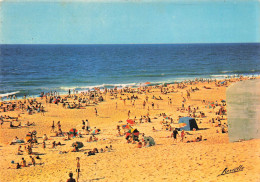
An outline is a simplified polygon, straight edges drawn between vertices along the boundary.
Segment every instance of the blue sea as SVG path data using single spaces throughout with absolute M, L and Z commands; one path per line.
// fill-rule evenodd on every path
M 235 75 L 252 75 L 257 76 L 260 72 L 260 43 L 253 43 L 251 44 L 162 44 L 96 45 L 0 45 L 0 97 L 15 93 L 19 98 L 25 94 L 31 96 L 36 96 L 43 92 L 56 91 L 60 93 L 67 93 L 69 89 L 74 89 L 80 91 L 86 91 L 95 87 L 108 88 L 130 86 L 138 86 L 143 83 L 150 82 L 153 84 L 170 83 L 198 78 L 224 78 Z

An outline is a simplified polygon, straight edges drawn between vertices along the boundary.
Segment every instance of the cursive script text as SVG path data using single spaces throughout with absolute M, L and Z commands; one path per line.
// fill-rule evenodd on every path
M 243 171 L 244 168 L 241 164 L 239 167 L 232 169 L 225 168 L 221 174 L 217 176 L 219 176 L 224 175 L 237 172 L 242 171 Z

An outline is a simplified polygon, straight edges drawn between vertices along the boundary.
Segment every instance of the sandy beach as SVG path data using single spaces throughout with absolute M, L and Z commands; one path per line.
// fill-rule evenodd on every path
M 69 172 L 73 172 L 76 179 L 77 162 L 75 158 L 80 157 L 80 169 L 79 182 L 90 181 L 186 181 L 250 181 L 255 182 L 260 180 L 260 139 L 230 143 L 228 139 L 228 133 L 222 133 L 222 129 L 227 130 L 227 115 L 223 114 L 216 115 L 216 109 L 222 108 L 226 109 L 225 103 L 220 101 L 226 100 L 226 90 L 229 85 L 234 84 L 241 79 L 235 78 L 229 80 L 222 84 L 223 80 L 214 81 L 194 81 L 190 83 L 168 85 L 155 87 L 148 84 L 141 88 L 131 88 L 126 92 L 117 91 L 115 98 L 115 92 L 98 94 L 103 97 L 104 101 L 91 103 L 78 109 L 69 109 L 61 103 L 46 103 L 45 97 L 36 99 L 44 107 L 45 113 L 33 111 L 31 115 L 26 111 L 18 108 L 13 111 L 0 112 L 1 116 L 10 116 L 11 118 L 5 118 L 0 132 L 0 171 L 1 181 L 41 181 L 66 181 L 69 177 Z M 150 147 L 144 146 L 137 148 L 138 142 L 128 143 L 121 127 L 122 136 L 119 136 L 117 127 L 127 123 L 128 118 L 133 120 L 136 116 L 136 123 L 131 126 L 140 132 L 139 138 L 141 142 L 142 134 L 152 137 L 156 144 Z M 180 117 L 192 116 L 194 113 L 199 130 L 193 131 L 185 131 L 184 142 L 180 141 L 181 130 L 175 142 L 171 136 L 173 128 L 179 128 L 178 122 Z M 25 139 L 27 132 L 37 131 L 37 144 L 32 145 L 32 154 L 27 154 L 24 148 L 27 143 L 9 145 L 14 138 Z M 69 140 L 63 140 L 67 136 L 56 136 L 52 129 L 53 120 L 55 124 L 55 131 L 59 130 L 56 122 L 60 121 L 62 132 L 68 132 L 74 127 L 83 137 L 73 137 Z M 88 119 L 91 134 L 95 129 L 100 129 L 99 134 L 95 135 L 98 139 L 93 142 L 87 142 L 91 135 L 87 135 L 86 131 L 82 129 L 82 120 Z M 37 157 L 35 166 L 22 167 L 16 170 L 16 164 L 24 158 L 28 165 L 31 161 L 30 156 Z M 72 143 L 77 141 L 81 142 L 85 145 L 76 152 L 72 152 Z M 67 99 L 68 104 L 78 104 L 79 92 L 76 96 L 71 92 L 72 97 Z M 48 137 L 45 150 L 42 146 L 44 133 Z M 100 152 L 89 156 L 87 153 L 96 147 Z M 144 118 L 140 124 L 140 116 L 149 116 L 151 123 Z M 10 128 L 10 120 L 15 127 L 20 122 L 22 127 Z M 53 140 L 62 144 L 52 148 Z M 21 144 L 22 155 L 17 155 L 17 150 Z M 24 126 L 28 121 L 35 124 L 29 126 Z M 201 135 L 203 140 L 194 142 Z M 134 95 L 139 99 L 130 99 Z M 14 117 L 18 117 L 18 121 L 14 121 Z M 219 118 L 221 125 L 217 127 Z M 191 112 L 187 113 L 190 105 Z M 13 103 L 18 103 L 18 101 L 9 101 Z M 3 102 L 1 108 L 7 104 Z M 101 148 L 106 150 L 100 153 Z M 211 122 L 213 117 L 215 122 Z M 240 78 L 244 80 L 249 78 Z

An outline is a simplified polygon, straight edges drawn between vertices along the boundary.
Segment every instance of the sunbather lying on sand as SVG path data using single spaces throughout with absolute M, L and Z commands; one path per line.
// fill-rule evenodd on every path
M 201 136 L 196 138 L 196 139 L 189 141 L 188 139 L 187 143 L 194 142 L 198 142 L 202 141 L 202 135 L 199 135 Z M 203 139 L 206 140 L 208 139 Z
M 10 141 L 10 145 L 14 145 L 16 143 L 24 143 L 24 140 L 22 139 L 18 139 L 17 135 L 12 141 L 11 143 Z
M 21 126 L 21 122 L 17 125 L 16 126 L 11 123 L 13 122 L 10 122 L 10 128 L 17 128 Z
M 204 86 L 203 88 L 207 89 L 211 89 L 211 87 L 208 87 Z
M 26 126 L 34 126 L 36 124 L 34 122 L 30 123 L 28 120 L 26 124 L 24 125 Z

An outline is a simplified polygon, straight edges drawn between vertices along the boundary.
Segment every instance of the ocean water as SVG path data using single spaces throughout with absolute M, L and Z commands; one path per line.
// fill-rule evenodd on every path
M 91 89 L 95 86 L 112 88 L 115 86 L 121 87 L 126 86 L 138 86 L 144 82 L 159 83 L 171 83 L 190 79 L 201 78 L 223 78 L 233 75 L 259 75 L 260 71 L 260 44 L 256 43 L 250 44 L 164 44 L 132 45 L 0 45 L 0 96 L 4 96 L 16 93 L 17 97 L 25 95 L 36 96 L 42 91 L 46 92 L 55 91 L 62 93 L 68 92 L 68 89 L 75 89 L 81 91 Z

